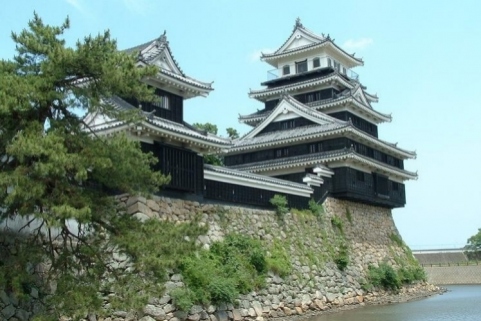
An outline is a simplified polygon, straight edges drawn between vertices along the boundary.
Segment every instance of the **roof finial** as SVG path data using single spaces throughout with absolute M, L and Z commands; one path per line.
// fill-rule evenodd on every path
M 166 42 L 167 40 L 166 35 L 166 31 L 165 29 L 163 33 L 159 38 L 159 40 L 162 42 Z
M 303 28 L 303 26 L 299 17 L 296 19 L 296 22 L 294 28 L 295 29 L 299 28 Z

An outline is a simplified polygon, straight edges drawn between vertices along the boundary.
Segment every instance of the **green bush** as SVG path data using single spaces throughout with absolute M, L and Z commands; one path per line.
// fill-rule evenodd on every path
M 401 281 L 393 267 L 385 263 L 381 263 L 377 268 L 373 266 L 369 266 L 368 271 L 368 278 L 371 284 L 376 287 L 382 287 L 385 289 L 395 290 L 399 289 L 401 285 Z
M 420 266 L 411 266 L 407 267 L 401 267 L 398 271 L 398 275 L 401 282 L 406 284 L 410 284 L 417 281 L 426 281 L 427 278 L 424 269 Z
M 347 219 L 351 225 L 352 223 L 352 216 L 350 211 L 348 207 L 346 207 L 346 213 L 345 211 Z
M 337 228 L 340 232 L 342 234 L 344 234 L 343 227 L 343 223 L 341 219 L 337 216 L 333 216 L 331 219 L 331 223 L 333 227 Z
M 179 267 L 182 273 L 186 287 L 184 292 L 178 290 L 174 299 L 174 304 L 185 311 L 189 304 L 198 303 L 206 305 L 212 303 L 217 304 L 221 302 L 233 303 L 240 293 L 244 294 L 257 289 L 265 285 L 265 275 L 268 265 L 265 252 L 260 241 L 242 235 L 230 234 L 225 236 L 223 241 L 213 243 L 208 251 L 204 250 L 199 252 L 184 259 Z
M 191 308 L 194 303 L 195 299 L 196 299 L 194 294 L 188 289 L 184 287 L 174 288 L 170 293 L 170 295 L 173 301 L 174 305 L 180 309 L 182 311 L 187 311 Z
M 270 199 L 270 203 L 276 208 L 276 213 L 279 219 L 282 220 L 284 219 L 284 216 L 289 212 L 287 199 L 285 196 L 276 194 L 275 196 Z
M 404 243 L 400 236 L 396 234 L 392 233 L 390 235 L 390 239 L 397 245 L 400 247 L 404 247 Z
M 320 217 L 325 213 L 323 205 L 318 203 L 313 199 L 310 199 L 310 200 L 308 203 L 309 208 L 313 215 L 318 218 L 322 218 Z
M 267 258 L 267 264 L 268 270 L 282 277 L 289 275 L 292 271 L 292 267 L 290 259 L 286 251 L 279 242 L 274 242 L 274 245 L 270 249 L 270 254 Z
M 339 270 L 344 271 L 348 264 L 349 264 L 349 260 L 348 249 L 347 245 L 343 244 L 342 244 L 335 258 L 334 257 L 334 261 L 339 269 Z
M 238 297 L 239 293 L 236 282 L 235 278 L 215 278 L 208 284 L 207 289 L 210 295 L 211 302 L 217 304 L 223 302 L 228 302 L 232 303 Z

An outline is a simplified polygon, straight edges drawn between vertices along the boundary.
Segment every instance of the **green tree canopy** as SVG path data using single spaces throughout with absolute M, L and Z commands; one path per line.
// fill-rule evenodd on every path
M 217 125 L 208 122 L 206 123 L 193 123 L 192 125 L 198 129 L 212 134 L 217 135 L 218 131 L 218 129 Z
M 227 133 L 229 138 L 234 139 L 235 139 L 239 138 L 239 134 L 237 130 L 231 127 L 227 128 L 226 129 Z
M 479 228 L 477 233 L 470 237 L 467 241 L 466 249 L 473 251 L 481 251 L 481 228 Z
M 0 221 L 24 221 L 26 230 L 30 224 L 29 244 L 22 247 L 20 252 L 2 255 L 0 266 L 0 287 L 20 295 L 32 279 L 27 272 L 29 264 L 36 260 L 50 263 L 49 273 L 57 279 L 57 291 L 53 301 L 55 312 L 73 316 L 98 307 L 101 301 L 96 294 L 106 282 L 100 282 L 109 268 L 103 263 L 112 249 L 121 244 L 124 231 L 131 233 L 141 227 L 136 220 L 126 215 L 118 215 L 112 193 L 153 193 L 169 179 L 150 170 L 156 161 L 152 155 L 141 152 L 139 144 L 120 134 L 105 140 L 91 132 L 79 113 L 99 113 L 129 122 L 140 121 L 140 113 L 126 113 L 115 109 L 103 100 L 114 95 L 137 98 L 144 101 L 153 101 L 153 92 L 140 80 L 156 74 L 156 68 L 137 68 L 135 58 L 117 50 L 116 43 L 107 32 L 79 40 L 73 48 L 67 47 L 62 35 L 70 27 L 68 19 L 59 27 L 45 25 L 36 13 L 24 31 L 11 34 L 17 49 L 13 60 L 0 60 Z
M 217 125 L 208 122 L 206 123 L 193 123 L 192 125 L 196 128 L 203 131 L 216 135 L 217 135 L 218 131 L 218 129 Z M 223 166 L 223 160 L 220 156 L 212 154 L 207 154 L 209 155 L 204 155 L 204 163 L 219 166 Z

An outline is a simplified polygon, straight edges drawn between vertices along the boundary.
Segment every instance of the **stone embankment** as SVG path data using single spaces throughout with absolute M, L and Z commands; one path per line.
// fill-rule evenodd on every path
M 385 292 L 366 292 L 363 288 L 368 266 L 385 262 L 396 268 L 407 262 L 413 262 L 413 257 L 407 248 L 396 242 L 400 237 L 393 220 L 390 210 L 356 203 L 328 198 L 324 204 L 325 214 L 320 218 L 300 213 L 288 214 L 281 222 L 273 211 L 235 206 L 208 204 L 165 198 L 147 199 L 140 197 L 120 196 L 119 201 L 126 206 L 128 212 L 141 220 L 152 219 L 186 222 L 193 220 L 196 215 L 199 222 L 209 227 L 208 233 L 199 237 L 197 243 L 207 250 L 212 243 L 221 240 L 229 233 L 248 235 L 261 240 L 267 245 L 278 244 L 286 250 L 292 262 L 292 272 L 286 277 L 282 278 L 272 273 L 268 275 L 265 288 L 239 297 L 238 305 L 227 304 L 216 306 L 194 306 L 187 312 L 177 311 L 169 293 L 172 289 L 184 286 L 181 274 L 171 273 L 169 281 L 165 284 L 166 292 L 156 298 L 151 298 L 140 315 L 127 311 L 115 311 L 107 318 L 88 316 L 87 321 L 130 321 L 134 320 L 151 321 L 155 320 L 176 321 L 222 321 L 261 320 L 265 318 L 286 317 L 314 312 L 326 311 L 382 302 L 427 295 L 437 292 L 439 288 L 423 283 L 403 288 L 400 295 L 393 297 L 386 296 Z M 0 318 L 11 321 L 25 321 L 32 315 L 30 311 L 22 315 L 21 310 L 4 292 L 0 292 Z M 342 246 L 348 247 L 349 264 L 341 271 L 334 261 Z M 124 266 L 126 258 L 118 258 L 120 266 Z

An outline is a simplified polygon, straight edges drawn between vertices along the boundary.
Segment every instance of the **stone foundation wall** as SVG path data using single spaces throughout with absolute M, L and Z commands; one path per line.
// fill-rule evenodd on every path
M 287 214 L 283 221 L 279 220 L 274 211 L 254 209 L 246 207 L 209 204 L 160 197 L 148 200 L 140 197 L 119 196 L 119 201 L 126 206 L 128 213 L 141 220 L 152 219 L 186 222 L 200 216 L 200 224 L 206 224 L 209 228 L 208 233 L 197 238 L 198 244 L 207 249 L 213 242 L 221 240 L 227 233 L 238 233 L 251 236 L 270 244 L 276 242 L 282 245 L 290 255 L 293 271 L 288 277 L 282 278 L 271 273 L 267 276 L 267 288 L 240 297 L 238 307 L 229 304 L 218 306 L 195 306 L 188 312 L 177 311 L 168 293 L 172 289 L 183 285 L 181 275 L 172 273 L 166 285 L 166 293 L 158 298 L 152 298 L 144 309 L 144 315 L 137 316 L 130 311 L 115 311 L 111 317 L 103 319 L 90 316 L 89 321 L 159 320 L 178 321 L 186 320 L 193 321 L 203 320 L 216 321 L 255 319 L 259 321 L 267 317 L 280 317 L 306 313 L 311 310 L 327 310 L 348 305 L 361 305 L 366 301 L 375 300 L 384 293 L 366 293 L 362 288 L 368 266 L 377 264 L 383 261 L 388 262 L 396 268 L 401 261 L 406 262 L 410 259 L 404 248 L 393 242 L 393 235 L 399 237 L 390 210 L 357 203 L 328 198 L 324 204 L 325 213 L 320 219 L 313 216 L 295 212 Z M 28 320 L 30 312 L 24 317 L 20 317 L 22 307 L 17 306 L 0 291 L 0 320 Z M 342 244 L 347 245 L 350 262 L 342 272 L 332 260 Z M 402 290 L 406 292 L 414 292 L 427 289 L 425 284 L 419 284 Z M 341 222 L 342 232 L 330 222 L 334 220 Z M 32 312 L 34 302 L 30 307 Z

